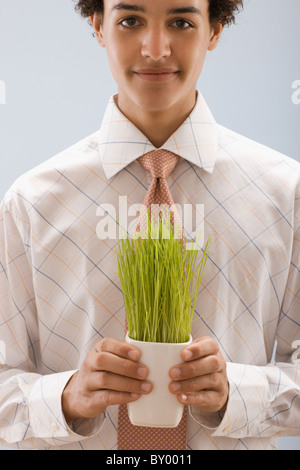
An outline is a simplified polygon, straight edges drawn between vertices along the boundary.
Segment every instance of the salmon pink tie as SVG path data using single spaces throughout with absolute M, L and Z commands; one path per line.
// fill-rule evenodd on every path
M 137 159 L 137 161 L 144 169 L 150 173 L 152 180 L 149 188 L 145 196 L 137 230 L 144 232 L 147 230 L 148 217 L 148 213 L 146 210 L 150 209 L 150 215 L 156 223 L 159 214 L 166 209 L 166 216 L 171 210 L 171 220 L 172 226 L 178 230 L 178 239 L 181 235 L 183 239 L 182 223 L 166 180 L 176 166 L 179 160 L 179 157 L 173 153 L 165 150 L 159 150 L 157 151 L 152 151 Z
M 186 436 L 187 408 L 185 405 L 182 420 L 176 428 L 156 428 L 137 426 L 132 425 L 129 419 L 127 409 L 127 404 L 119 406 L 118 429 L 118 450 L 186 450 Z M 175 167 L 179 160 L 178 156 L 168 151 L 162 150 L 153 151 L 137 159 L 138 163 L 151 174 L 152 180 L 143 202 L 144 206 L 150 209 L 151 216 L 157 215 L 157 207 L 150 205 L 155 204 L 159 205 L 166 204 L 172 207 L 176 208 L 166 180 Z M 179 228 L 183 239 L 183 233 L 181 221 L 178 212 L 172 210 L 171 222 L 174 227 L 174 222 L 179 224 Z M 141 215 L 137 230 L 144 229 L 147 227 L 148 214 L 141 213 Z

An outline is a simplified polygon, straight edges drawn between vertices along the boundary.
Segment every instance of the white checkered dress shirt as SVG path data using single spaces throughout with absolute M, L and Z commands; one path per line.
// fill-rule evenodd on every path
M 116 449 L 118 407 L 109 407 L 98 419 L 77 421 L 71 430 L 65 422 L 61 407 L 61 394 L 66 384 L 96 342 L 105 337 L 123 339 L 125 314 L 123 299 L 117 272 L 117 239 L 101 239 L 96 235 L 101 211 L 108 203 L 116 207 L 116 219 L 112 222 L 118 227 L 119 196 L 127 196 L 127 207 L 143 202 L 151 178 L 135 160 L 154 148 L 144 135 L 119 111 L 112 96 L 109 102 L 100 130 L 17 179 L 5 196 L 0 209 L 0 363 L 0 443 L 8 447 L 71 449 Z M 212 241 L 204 278 L 196 306 L 193 338 L 209 335 L 217 341 L 227 364 L 230 393 L 227 410 L 223 418 L 216 414 L 200 414 L 192 406 L 189 410 L 187 433 L 188 449 L 271 449 L 276 447 L 277 435 L 300 435 L 300 373 L 296 351 L 300 333 L 300 183 L 300 165 L 296 161 L 216 124 L 202 96 L 199 92 L 197 104 L 189 117 L 162 148 L 175 152 L 182 158 L 167 181 L 176 204 L 204 205 L 205 240 L 210 234 Z M 270 363 L 276 340 L 278 345 L 275 364 Z

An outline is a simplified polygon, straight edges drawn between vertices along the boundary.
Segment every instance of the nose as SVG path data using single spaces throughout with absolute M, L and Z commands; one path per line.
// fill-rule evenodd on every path
M 163 28 L 157 25 L 154 27 L 149 28 L 144 37 L 141 50 L 141 53 L 144 58 L 150 58 L 157 61 L 162 58 L 169 57 L 171 53 L 171 48 L 169 39 L 167 31 Z

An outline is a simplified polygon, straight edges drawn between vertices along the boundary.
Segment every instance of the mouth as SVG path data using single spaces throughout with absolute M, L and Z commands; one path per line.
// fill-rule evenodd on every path
M 146 70 L 140 70 L 134 71 L 134 74 L 138 77 L 143 80 L 150 81 L 165 81 L 170 80 L 170 79 L 175 77 L 179 72 L 178 70 L 164 69 L 154 70 L 148 69 L 144 69 Z

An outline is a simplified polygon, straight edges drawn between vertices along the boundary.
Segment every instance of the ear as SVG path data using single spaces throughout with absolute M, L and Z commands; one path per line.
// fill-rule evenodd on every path
M 209 52 L 210 51 L 214 50 L 217 46 L 223 30 L 223 25 L 220 23 L 214 23 L 211 28 L 211 35 L 208 47 Z
M 103 20 L 102 15 L 100 15 L 96 13 L 95 13 L 89 17 L 96 36 L 98 44 L 102 47 L 105 47 L 105 43 L 103 33 Z

